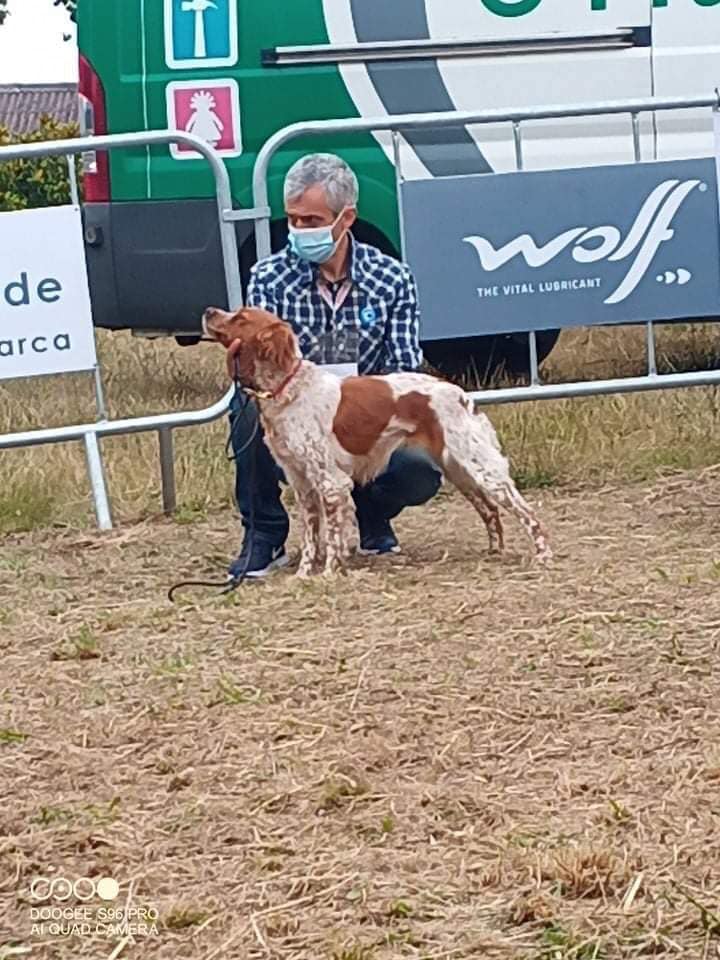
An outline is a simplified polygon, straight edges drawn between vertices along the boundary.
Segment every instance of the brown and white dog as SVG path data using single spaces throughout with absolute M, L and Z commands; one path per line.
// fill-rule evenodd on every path
M 357 543 L 356 513 L 351 493 L 354 483 L 366 484 L 384 470 L 393 452 L 401 446 L 423 446 L 446 476 L 467 498 L 486 523 L 491 550 L 502 550 L 504 545 L 499 505 L 516 514 L 532 541 L 539 561 L 552 558 L 544 528 L 514 485 L 492 425 L 484 413 L 473 414 L 473 405 L 461 388 L 430 376 L 412 373 L 339 378 L 303 358 L 291 326 L 264 310 L 246 307 L 234 313 L 208 307 L 202 320 L 206 334 L 227 348 L 228 371 L 259 401 L 260 417 L 268 447 L 286 475 L 296 495 L 303 526 L 299 576 L 339 570 Z

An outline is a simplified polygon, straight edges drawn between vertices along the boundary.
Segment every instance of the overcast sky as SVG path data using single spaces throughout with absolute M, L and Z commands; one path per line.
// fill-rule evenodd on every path
M 75 42 L 75 30 L 64 8 L 55 8 L 51 0 L 9 0 L 10 15 L 0 29 L 0 83 L 31 83 L 77 81 L 77 50 Z M 72 40 L 64 42 L 62 36 L 67 33 L 72 33 Z

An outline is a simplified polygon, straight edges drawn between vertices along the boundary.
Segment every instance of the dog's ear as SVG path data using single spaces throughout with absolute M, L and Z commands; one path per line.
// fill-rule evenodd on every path
M 233 340 L 227 349 L 226 356 L 226 364 L 228 375 L 234 381 L 238 373 L 239 354 L 243 346 L 240 340 Z
M 256 351 L 258 358 L 271 363 L 283 371 L 289 372 L 298 357 L 295 337 L 291 327 L 285 322 L 277 321 L 260 332 L 255 339 Z

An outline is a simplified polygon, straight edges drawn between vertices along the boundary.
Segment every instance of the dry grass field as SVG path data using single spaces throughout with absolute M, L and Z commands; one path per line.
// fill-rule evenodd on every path
M 640 957 L 720 957 L 720 597 L 720 393 L 702 390 L 510 407 L 489 411 L 521 481 L 551 530 L 558 559 L 546 570 L 532 565 L 522 531 L 508 523 L 509 552 L 501 561 L 485 555 L 485 535 L 464 503 L 448 492 L 397 522 L 405 552 L 396 558 L 358 561 L 344 579 L 296 582 L 288 572 L 219 600 L 211 591 L 186 591 L 173 606 L 165 598 L 169 584 L 186 576 L 216 577 L 238 544 L 223 424 L 177 434 L 179 512 L 173 520 L 160 517 L 155 437 L 134 437 L 104 443 L 117 529 L 104 536 L 94 533 L 81 448 L 72 446 L 4 453 L 0 474 L 0 958 L 182 960 L 457 960 L 610 960 Z M 189 350 L 102 336 L 110 406 L 117 415 L 205 405 L 222 392 L 221 357 L 211 346 Z M 0 430 L 83 419 L 92 414 L 88 378 L 0 386 Z M 641 331 L 570 333 L 552 359 L 549 372 L 555 379 L 624 374 L 642 369 Z M 33 921 L 30 883 L 37 877 L 112 877 L 120 886 L 116 900 L 67 903 L 86 910 L 88 930 Z M 699 366 L 714 361 L 713 331 L 674 330 L 660 334 L 665 367 Z M 125 913 L 132 925 L 105 918 L 108 908 Z

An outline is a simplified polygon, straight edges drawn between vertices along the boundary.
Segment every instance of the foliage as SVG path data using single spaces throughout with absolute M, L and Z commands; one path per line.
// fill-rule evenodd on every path
M 0 211 L 17 210 L 36 207 L 61 205 L 69 201 L 70 193 L 66 157 L 44 157 L 38 160 L 25 159 L 9 161 L 0 164 Z M 39 129 L 33 133 L 19 138 L 12 137 L 6 128 L 0 127 L 0 146 L 16 142 L 28 143 L 74 137 L 78 135 L 77 124 L 62 124 L 50 117 L 43 117 Z

